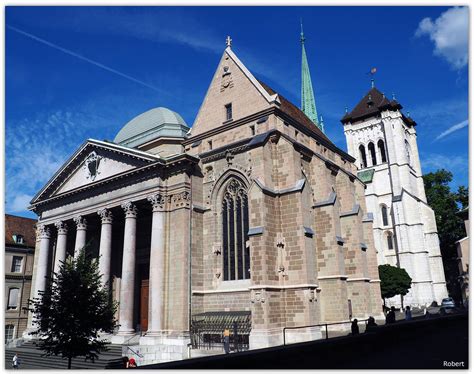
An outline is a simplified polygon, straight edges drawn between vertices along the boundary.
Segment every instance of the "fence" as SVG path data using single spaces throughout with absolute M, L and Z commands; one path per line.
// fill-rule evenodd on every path
M 347 329 L 336 330 L 330 331 L 334 333 L 332 337 L 347 335 L 351 330 L 352 321 L 343 321 L 345 322 L 327 323 L 323 324 L 311 325 L 291 327 L 283 327 L 283 345 L 286 345 L 286 331 L 289 330 L 303 329 L 315 327 L 324 327 L 325 335 L 325 339 L 329 339 L 329 331 L 328 326 L 344 325 L 348 325 Z M 358 320 L 358 325 L 363 323 L 363 329 L 361 333 L 365 331 L 367 324 L 368 318 L 363 320 Z

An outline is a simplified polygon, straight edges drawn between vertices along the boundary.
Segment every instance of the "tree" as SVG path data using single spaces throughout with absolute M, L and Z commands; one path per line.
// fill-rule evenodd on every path
M 70 258 L 63 263 L 58 274 L 54 274 L 51 280 L 51 287 L 46 291 L 41 291 L 39 297 L 33 300 L 34 321 L 38 324 L 38 329 L 32 333 L 40 338 L 38 345 L 40 349 L 44 350 L 46 356 L 59 355 L 68 359 L 68 369 L 70 369 L 72 358 L 82 356 L 93 361 L 97 358 L 99 353 L 107 350 L 107 342 L 99 337 L 99 332 L 111 333 L 118 326 L 114 316 L 117 309 L 117 303 L 112 301 L 108 291 L 101 283 L 101 276 L 98 269 L 98 262 L 87 256 L 83 248 L 77 259 Z
M 411 287 L 411 283 L 412 279 L 408 274 L 405 269 L 392 266 L 387 264 L 378 266 L 379 275 L 381 282 L 381 294 L 385 304 L 385 299 L 393 297 L 397 295 L 401 295 L 402 296 L 406 295 Z
M 464 186 L 459 186 L 457 193 L 452 192 L 449 183 L 452 182 L 453 177 L 452 173 L 444 169 L 441 169 L 423 176 L 427 200 L 427 202 L 432 208 L 435 214 L 441 251 L 448 291 L 451 297 L 458 301 L 461 299 L 461 292 L 459 282 L 459 270 L 457 256 L 456 242 L 465 236 L 464 223 L 458 212 L 468 206 L 468 188 Z

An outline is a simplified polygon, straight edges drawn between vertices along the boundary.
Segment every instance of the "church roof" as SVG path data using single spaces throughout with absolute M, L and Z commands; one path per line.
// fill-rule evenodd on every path
M 313 121 L 300 109 L 283 96 L 278 93 L 278 96 L 280 100 L 280 109 L 298 122 L 306 128 L 312 132 L 323 138 L 332 144 L 332 143 L 329 139 Z M 258 81 L 263 88 L 271 95 L 277 94 L 276 91 L 261 81 Z
M 359 102 L 354 108 L 351 112 L 345 114 L 341 121 L 344 124 L 348 122 L 352 122 L 360 120 L 377 115 L 383 110 L 390 109 L 394 110 L 403 108 L 396 100 L 390 100 L 386 98 L 384 94 L 380 92 L 376 87 L 372 87 L 368 92 Z
M 185 137 L 189 128 L 181 116 L 177 113 L 167 108 L 159 107 L 147 111 L 134 118 L 125 125 L 115 137 L 114 142 L 129 147 L 136 147 L 149 141 L 161 137 Z

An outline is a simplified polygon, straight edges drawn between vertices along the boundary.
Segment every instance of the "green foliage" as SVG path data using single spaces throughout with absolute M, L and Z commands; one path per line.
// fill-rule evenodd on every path
M 427 200 L 428 204 L 432 207 L 435 213 L 441 251 L 447 284 L 450 296 L 458 300 L 460 299 L 459 274 L 457 259 L 457 252 L 455 242 L 466 236 L 463 219 L 457 213 L 468 206 L 468 188 L 464 186 L 459 186 L 457 193 L 452 192 L 449 185 L 453 177 L 452 173 L 444 169 L 441 169 L 423 176 Z
M 405 269 L 396 267 L 387 264 L 385 265 L 380 265 L 378 266 L 380 281 L 381 279 L 381 293 L 383 299 L 393 297 L 397 295 L 406 295 L 411 287 L 411 283 L 412 279 L 408 274 Z
M 98 262 L 88 257 L 83 249 L 77 259 L 70 258 L 63 263 L 58 274 L 54 274 L 51 280 L 51 287 L 46 291 L 40 293 L 40 297 L 33 301 L 33 309 L 38 329 L 32 333 L 40 338 L 38 345 L 48 355 L 60 355 L 64 358 L 68 358 L 70 367 L 72 358 L 82 356 L 93 361 L 97 358 L 99 353 L 107 350 L 107 342 L 99 338 L 99 332 L 111 334 L 117 325 L 114 315 L 117 309 L 117 303 L 110 300 L 108 289 L 101 285 L 101 276 L 98 269 Z

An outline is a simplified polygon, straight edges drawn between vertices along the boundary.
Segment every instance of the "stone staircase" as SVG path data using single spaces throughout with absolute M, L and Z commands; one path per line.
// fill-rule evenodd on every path
M 44 370 L 51 369 L 67 369 L 68 361 L 60 357 L 54 356 L 40 356 L 44 353 L 36 347 L 34 341 L 28 341 L 19 347 L 13 348 L 9 348 L 5 350 L 5 369 L 12 369 L 12 358 L 16 352 L 20 359 L 20 365 L 19 369 L 40 369 Z M 79 357 L 72 359 L 71 369 L 118 369 L 122 368 L 122 346 L 112 344 L 108 346 L 109 350 L 100 354 L 98 359 L 93 362 L 89 360 L 85 361 L 83 357 Z

